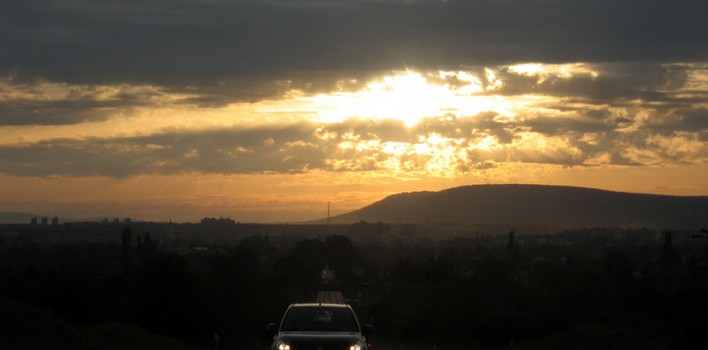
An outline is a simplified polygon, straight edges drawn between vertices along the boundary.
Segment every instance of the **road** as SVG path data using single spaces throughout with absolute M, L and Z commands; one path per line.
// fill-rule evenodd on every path
M 341 291 L 318 291 L 317 300 L 318 303 L 342 304 L 344 304 L 344 300 L 343 295 Z

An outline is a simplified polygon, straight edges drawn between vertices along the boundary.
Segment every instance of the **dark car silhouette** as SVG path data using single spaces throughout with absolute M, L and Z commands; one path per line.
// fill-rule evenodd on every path
M 373 326 L 369 325 L 360 326 L 355 313 L 349 305 L 341 304 L 306 303 L 290 305 L 286 311 L 279 326 L 274 323 L 268 324 L 266 328 L 268 332 L 274 335 L 271 350 L 367 350 L 367 343 L 366 336 L 373 333 Z

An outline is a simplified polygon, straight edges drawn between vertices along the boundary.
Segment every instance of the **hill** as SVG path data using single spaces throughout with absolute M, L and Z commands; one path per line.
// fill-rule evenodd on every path
M 583 227 L 635 227 L 658 228 L 686 228 L 693 229 L 708 226 L 708 196 L 689 197 L 626 193 L 586 188 L 542 185 L 475 185 L 453 188 L 437 192 L 419 192 L 395 194 L 362 209 L 330 218 L 330 223 L 341 224 L 357 222 L 361 220 L 373 222 L 428 224 L 440 223 L 451 224 L 505 226 Z

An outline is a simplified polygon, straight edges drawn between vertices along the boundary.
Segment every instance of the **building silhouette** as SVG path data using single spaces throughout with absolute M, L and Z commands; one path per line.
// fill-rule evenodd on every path
M 215 226 L 228 226 L 236 224 L 237 223 L 233 220 L 229 218 L 211 218 L 205 217 L 201 219 L 201 223 L 202 225 Z

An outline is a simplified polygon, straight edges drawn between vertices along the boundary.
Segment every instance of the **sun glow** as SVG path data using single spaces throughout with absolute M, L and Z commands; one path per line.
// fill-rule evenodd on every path
M 382 119 L 394 119 L 403 121 L 408 126 L 416 125 L 420 120 L 428 116 L 434 116 L 443 114 L 449 109 L 454 107 L 455 94 L 443 85 L 430 84 L 427 79 L 418 73 L 407 72 L 403 74 L 387 76 L 368 84 L 365 89 L 352 93 L 323 94 L 314 97 L 311 102 L 324 108 L 320 109 L 320 121 L 334 122 L 349 118 Z
M 493 111 L 505 116 L 514 116 L 517 109 L 538 102 L 538 96 L 515 96 L 511 97 L 491 96 L 486 93 L 486 89 L 498 89 L 502 84 L 494 77 L 485 89 L 478 78 L 465 72 L 434 72 L 427 74 L 407 71 L 382 77 L 369 83 L 363 89 L 353 92 L 337 92 L 299 98 L 299 112 L 306 110 L 315 112 L 317 122 L 339 122 L 352 118 L 376 120 L 392 119 L 402 121 L 407 127 L 416 125 L 425 118 L 445 116 L 451 113 L 460 116 L 472 116 L 487 111 Z
M 579 75 L 585 75 L 594 78 L 598 78 L 598 72 L 590 65 L 578 63 L 564 64 L 551 64 L 529 63 L 519 64 L 507 67 L 509 71 L 518 74 L 526 76 L 537 76 L 542 80 L 544 80 L 551 76 L 567 79 Z

